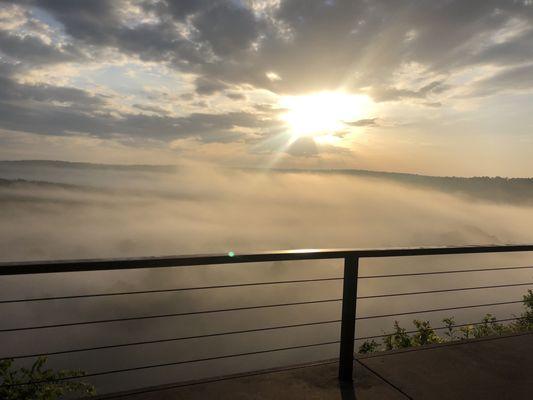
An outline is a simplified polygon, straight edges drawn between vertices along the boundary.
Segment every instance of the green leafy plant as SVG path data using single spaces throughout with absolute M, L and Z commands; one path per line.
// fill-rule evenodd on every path
M 398 321 L 394 321 L 394 332 L 391 334 L 385 337 L 384 342 L 387 351 L 388 350 L 403 348 L 412 347 L 413 343 L 411 338 L 407 332 L 405 328 L 400 327 Z
M 0 360 L 0 399 L 5 400 L 54 400 L 59 399 L 68 393 L 80 393 L 92 395 L 96 393 L 93 386 L 75 379 L 86 375 L 81 371 L 45 369 L 46 357 L 39 357 L 32 366 L 31 368 L 17 367 L 14 363 L 12 359 L 6 359 Z
M 474 325 L 466 325 L 468 326 L 461 327 L 460 330 L 463 335 L 461 339 L 466 339 L 464 340 L 472 339 L 474 336 Z
M 446 329 L 445 334 L 447 336 L 447 340 L 450 341 L 454 341 L 456 337 L 455 326 L 455 322 L 454 317 L 447 317 L 449 318 L 445 318 L 441 321 L 445 324 Z
M 474 338 L 480 338 L 486 336 L 497 334 L 501 334 L 505 331 L 504 326 L 496 322 L 496 318 L 490 314 L 486 314 L 480 323 L 474 326 L 472 331 Z
M 523 303 L 525 307 L 525 310 L 517 320 L 514 327 L 518 330 L 533 330 L 533 290 L 529 290 L 523 297 Z
M 372 341 L 366 341 L 362 343 L 358 350 L 358 353 L 363 354 L 373 353 L 374 352 L 378 350 L 380 345 L 374 340 L 370 340 Z
M 391 350 L 419 346 L 436 343 L 449 342 L 459 340 L 466 340 L 493 335 L 501 335 L 505 333 L 521 332 L 533 330 L 533 290 L 529 290 L 523 297 L 523 302 L 525 310 L 514 322 L 505 325 L 498 322 L 495 316 L 487 313 L 479 323 L 459 327 L 459 331 L 456 330 L 456 323 L 453 317 L 444 318 L 442 321 L 444 325 L 441 329 L 445 329 L 444 333 L 445 337 L 440 337 L 431 326 L 429 321 L 413 320 L 413 324 L 416 329 L 411 332 L 400 326 L 398 321 L 395 321 L 393 326 L 394 330 L 391 334 L 386 335 L 383 340 L 383 344 L 384 350 Z M 366 354 L 382 350 L 381 346 L 373 340 L 363 342 L 360 346 L 358 350 L 360 354 Z
M 412 339 L 414 346 L 420 346 L 428 344 L 440 343 L 444 341 L 435 333 L 434 329 L 430 326 L 430 322 L 426 321 L 414 320 L 413 323 L 417 330 Z

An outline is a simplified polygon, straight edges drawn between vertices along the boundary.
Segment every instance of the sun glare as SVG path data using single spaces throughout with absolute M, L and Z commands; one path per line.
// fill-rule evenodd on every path
M 336 133 L 340 132 L 346 129 L 346 122 L 357 120 L 368 116 L 370 105 L 370 100 L 367 96 L 359 95 L 353 95 L 340 92 L 322 92 L 303 96 L 289 96 L 283 97 L 280 101 L 280 106 L 288 111 L 280 117 L 287 123 L 293 138 L 297 138 L 306 136 L 315 138 L 317 142 L 325 141 L 323 137 L 332 137 Z

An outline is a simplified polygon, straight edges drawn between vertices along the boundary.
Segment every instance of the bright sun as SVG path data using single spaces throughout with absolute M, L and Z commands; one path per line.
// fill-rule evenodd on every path
M 330 136 L 347 128 L 344 122 L 365 118 L 368 114 L 370 110 L 370 100 L 367 96 L 359 95 L 353 95 L 340 92 L 322 92 L 303 96 L 291 96 L 283 97 L 280 101 L 280 106 L 288 111 L 280 117 L 289 125 L 291 134 L 294 140 L 303 136 L 312 137 L 317 141 L 324 137 Z

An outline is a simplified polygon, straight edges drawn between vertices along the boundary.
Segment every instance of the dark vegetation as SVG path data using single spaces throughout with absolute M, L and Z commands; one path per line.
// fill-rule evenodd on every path
M 95 391 L 94 387 L 77 379 L 86 375 L 81 371 L 45 369 L 46 357 L 39 357 L 30 368 L 19 367 L 15 366 L 12 359 L 6 359 L 0 360 L 0 400 L 55 400 L 61 398 L 65 395 L 71 393 L 94 395 Z
M 500 335 L 508 333 L 518 333 L 533 330 L 533 291 L 529 290 L 523 297 L 524 310 L 520 316 L 514 321 L 508 324 L 500 324 L 495 317 L 490 314 L 486 314 L 484 318 L 478 323 L 465 326 L 457 326 L 453 317 L 446 318 L 442 321 L 445 327 L 444 336 L 439 336 L 434 328 L 431 327 L 429 321 L 413 320 L 414 331 L 408 332 L 406 328 L 401 327 L 397 321 L 394 321 L 393 332 L 384 337 L 381 344 L 373 340 L 363 342 L 358 349 L 358 353 L 365 354 L 378 351 L 399 349 L 426 345 L 478 338 L 495 335 Z

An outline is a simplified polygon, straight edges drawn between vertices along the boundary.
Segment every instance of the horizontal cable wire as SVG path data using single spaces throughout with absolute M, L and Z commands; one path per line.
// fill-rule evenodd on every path
M 533 285 L 533 282 L 529 282 L 525 283 L 518 283 L 510 284 L 494 285 L 486 286 L 468 287 L 458 288 L 444 289 L 440 289 L 424 291 L 407 292 L 397 293 L 393 293 L 376 295 L 362 296 L 357 297 L 357 299 L 368 299 L 388 297 L 404 296 L 425 294 L 429 294 L 449 292 L 475 290 L 484 289 L 503 288 L 507 287 L 528 286 Z
M 14 328 L 8 328 L 0 329 L 0 332 L 8 332 L 32 330 L 73 326 L 129 321 L 138 320 L 184 316 L 235 311 L 291 306 L 336 302 L 343 300 L 338 298 L 336 299 L 330 299 L 309 301 L 266 305 L 241 307 L 222 309 L 197 311 L 180 313 L 163 314 L 134 317 L 119 318 L 100 320 L 86 321 L 66 323 L 33 326 Z M 358 317 L 355 319 L 360 320 L 397 316 L 417 314 L 444 311 L 460 309 L 474 308 L 519 303 L 523 302 L 523 300 L 463 306 L 444 308 L 421 310 L 398 313 Z
M 321 321 L 306 323 L 286 325 L 268 327 L 234 331 L 222 332 L 207 334 L 163 339 L 151 340 L 111 345 L 107 345 L 59 351 L 4 357 L 0 357 L 6 359 L 17 359 L 57 355 L 88 351 L 109 349 L 116 348 L 143 345 L 195 339 L 207 338 L 230 335 L 251 333 L 265 331 L 277 330 L 301 327 L 323 325 L 337 323 L 341 323 L 341 320 L 330 320 L 326 321 Z
M 516 301 L 512 301 L 482 304 L 463 306 L 452 307 L 431 309 L 411 311 L 407 312 L 389 314 L 375 315 L 365 316 L 361 317 L 357 317 L 356 320 L 363 320 L 390 317 L 407 315 L 428 313 L 444 311 L 456 310 L 461 309 L 475 308 L 493 306 L 521 303 L 524 301 L 522 300 L 518 300 Z
M 4 387 L 11 387 L 28 385 L 33 384 L 42 384 L 61 381 L 91 377 L 141 370 L 155 368 L 179 365 L 184 364 L 217 360 L 221 359 L 245 356 L 261 354 L 305 348 L 315 347 L 336 344 L 340 344 L 339 340 L 335 341 L 323 342 L 305 345 L 294 346 L 249 352 L 203 358 L 166 363 L 154 364 L 136 367 L 103 371 L 87 374 L 77 377 L 69 377 L 52 380 L 33 381 L 22 383 L 7 385 Z M 390 336 L 388 335 L 377 335 L 375 336 L 370 336 L 357 338 L 354 340 L 362 340 Z M 454 328 L 471 325 L 479 325 L 484 323 L 479 321 L 478 323 L 474 323 L 454 325 Z M 504 322 L 519 319 L 517 318 L 510 318 L 488 322 L 491 323 Z M 447 329 L 447 327 L 439 327 L 434 330 L 443 329 Z M 406 331 L 405 333 L 415 333 L 418 331 Z
M 462 269 L 458 270 L 436 271 L 425 272 L 409 273 L 390 274 L 378 275 L 369 275 L 359 276 L 358 279 L 363 279 L 386 278 L 395 277 L 418 276 L 428 275 L 449 274 L 461 273 L 476 272 L 495 271 L 508 270 L 531 269 L 532 270 L 533 266 L 512 266 L 508 267 L 487 268 L 475 269 Z
M 32 326 L 16 328 L 10 328 L 0 329 L 0 332 L 8 332 L 32 330 L 50 328 L 54 328 L 84 325 L 119 322 L 150 319 L 174 317 L 195 315 L 226 312 L 259 309 L 281 307 L 314 304 L 334 302 L 338 302 L 343 300 L 338 298 L 336 299 L 331 299 L 308 301 L 287 303 L 253 306 L 240 307 L 221 309 L 176 313 L 143 316 L 109 319 L 55 324 Z
M 371 339 L 382 338 L 395 335 L 391 333 L 389 334 L 385 334 L 377 335 L 362 337 L 355 338 L 355 340 L 366 340 Z M 476 323 L 454 324 L 451 328 L 458 328 L 468 326 L 481 325 L 486 323 L 484 322 L 474 322 Z M 513 318 L 509 318 L 496 320 L 486 322 L 489 324 L 504 322 L 514 321 L 519 319 L 519 317 L 515 317 Z M 439 327 L 432 328 L 430 329 L 437 330 L 443 330 L 449 328 L 446 326 Z M 404 332 L 407 334 L 418 333 L 418 329 Z
M 233 284 L 193 287 L 149 290 L 108 293 L 100 293 L 92 294 L 74 295 L 46 297 L 22 299 L 0 300 L 0 304 L 12 303 L 29 302 L 56 300 L 75 299 L 101 297 L 105 297 L 131 295 L 145 294 L 164 293 L 186 291 L 203 290 L 229 288 L 254 286 L 267 285 L 292 284 L 314 282 L 331 281 L 342 280 L 342 277 L 334 277 L 330 278 L 303 279 L 299 280 L 275 281 Z
M 83 376 L 75 377 L 67 377 L 58 379 L 50 380 L 33 381 L 22 383 L 7 385 L 3 387 L 11 387 L 28 385 L 33 384 L 42 384 L 61 381 L 106 375 L 140 370 L 163 367 L 200 362 L 210 361 L 222 359 L 253 355 L 284 351 L 305 348 L 315 347 L 336 344 L 340 344 L 339 340 L 335 341 L 323 342 L 304 345 L 293 346 L 248 352 L 242 353 L 238 353 L 226 355 L 195 359 L 164 363 L 147 365 L 121 369 L 117 369 L 85 374 Z
M 107 345 L 67 350 L 39 353 L 1 357 L 1 359 L 19 359 L 58 355 L 81 352 L 117 348 L 160 343 L 213 337 L 230 335 L 251 333 L 264 331 L 286 329 L 292 328 L 340 323 L 342 320 L 332 320 L 328 321 L 320 321 L 308 323 L 294 324 L 260 328 L 216 333 L 173 338 L 161 339 L 128 343 L 111 345 Z M 387 337 L 392 334 L 382 334 L 380 335 L 368 336 L 355 338 L 355 340 L 363 340 Z M 481 325 L 485 322 L 478 322 L 476 323 L 454 324 L 452 328 L 457 328 L 472 325 Z M 519 317 L 510 318 L 491 321 L 489 323 L 496 323 L 513 321 L 519 319 Z M 431 328 L 435 330 L 449 329 L 446 326 Z M 404 332 L 409 334 L 418 332 L 418 330 L 414 330 Z

